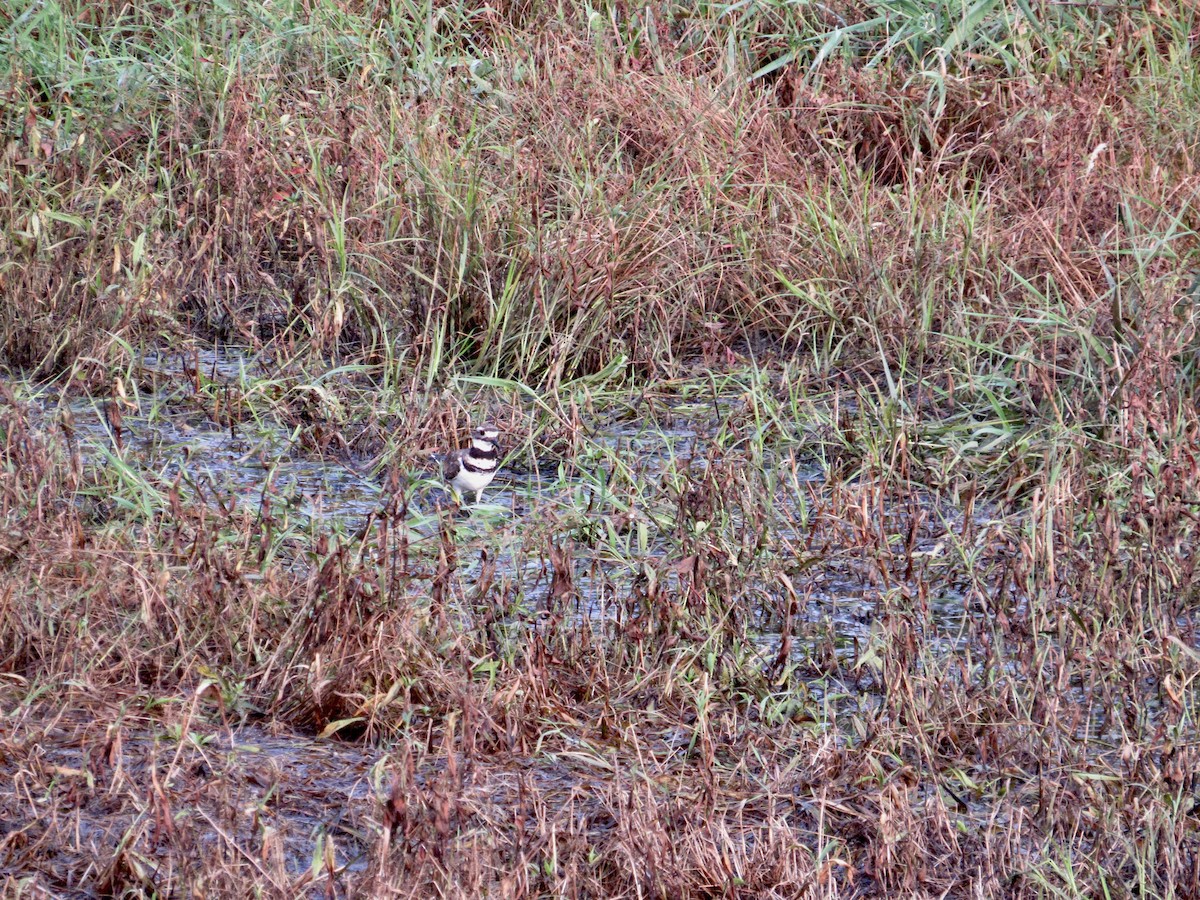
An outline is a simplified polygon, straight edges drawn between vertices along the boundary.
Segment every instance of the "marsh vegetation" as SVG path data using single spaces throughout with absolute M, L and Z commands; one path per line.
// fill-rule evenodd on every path
M 8 897 L 1200 897 L 1200 608 L 1195 561 L 1200 482 L 1196 260 L 1200 14 L 1188 0 L 1122 4 L 1010 0 L 595 3 L 324 0 L 236 3 L 15 0 L 0 9 L 0 881 Z M 486 418 L 501 427 L 507 460 L 481 506 L 462 512 L 447 503 L 430 457 Z

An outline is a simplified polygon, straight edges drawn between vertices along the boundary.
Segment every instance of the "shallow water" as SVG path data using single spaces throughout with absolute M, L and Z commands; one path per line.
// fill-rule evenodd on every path
M 739 567 L 730 593 L 713 602 L 740 613 L 745 657 L 763 672 L 785 662 L 798 704 L 823 712 L 824 726 L 836 731 L 835 718 L 857 714 L 869 720 L 891 700 L 881 674 L 871 664 L 873 643 L 893 639 L 887 623 L 898 620 L 915 635 L 913 666 L 951 670 L 958 660 L 978 653 L 979 636 L 989 633 L 988 611 L 961 580 L 953 543 L 968 530 L 960 512 L 923 500 L 908 510 L 888 510 L 878 528 L 888 536 L 876 546 L 897 554 L 909 519 L 918 518 L 909 549 L 917 571 L 895 576 L 891 560 L 873 561 L 848 542 L 809 551 L 806 516 L 832 489 L 821 466 L 807 459 L 785 459 L 796 475 L 768 503 L 765 549 Z M 36 421 L 56 440 L 67 441 L 83 466 L 129 471 L 161 490 L 173 485 L 260 514 L 268 508 L 274 521 L 299 532 L 352 534 L 389 500 L 368 462 L 343 452 L 322 454 L 277 422 L 243 418 L 235 427 L 219 426 L 194 387 L 198 377 L 244 389 L 256 379 L 270 378 L 270 364 L 232 351 L 208 351 L 185 356 L 148 354 L 141 364 L 151 389 L 127 398 L 116 426 L 103 403 L 30 391 Z M 481 507 L 455 520 L 459 588 L 478 583 L 486 565 L 511 604 L 495 631 L 516 642 L 555 619 L 567 629 L 616 629 L 643 612 L 635 601 L 643 568 L 655 571 L 665 596 L 684 602 L 686 581 L 673 563 L 681 544 L 646 512 L 619 528 L 603 471 L 561 475 L 557 459 L 502 469 Z M 284 875 L 295 880 L 313 865 L 314 848 L 332 837 L 334 864 L 350 873 L 363 872 L 377 834 L 382 774 L 395 764 L 381 748 L 250 727 L 221 727 L 210 719 L 202 738 L 179 746 L 157 722 L 127 727 L 118 763 L 144 796 L 152 774 L 164 768 L 175 796 L 187 796 L 189 817 L 245 811 L 225 827 L 236 845 L 257 847 L 271 828 L 278 834 Z M 592 426 L 598 467 L 615 457 L 644 478 L 662 479 L 681 469 L 704 470 L 706 442 L 723 410 L 681 402 L 656 422 L 620 416 Z M 1076 735 L 1093 759 L 1115 757 L 1126 739 L 1124 725 L 1103 703 L 1072 684 L 1063 702 L 1088 711 Z M 89 724 L 44 736 L 33 753 L 64 772 L 85 772 L 98 737 Z M 413 544 L 437 536 L 439 503 L 445 501 L 433 466 L 407 474 Z M 565 522 L 572 579 L 567 595 L 555 598 L 544 535 L 528 538 L 544 521 Z M 81 818 L 80 835 L 96 844 L 112 843 L 136 817 L 96 808 L 94 819 Z M 498 761 L 479 790 L 484 802 L 503 804 L 513 789 L 515 774 Z M 797 598 L 788 635 L 781 634 L 788 599 L 776 576 L 791 571 Z M 735 503 L 721 523 L 734 545 L 747 524 Z M 692 728 L 659 736 L 671 754 L 695 739 Z M 560 777 L 551 760 L 527 768 L 539 780 Z M 963 793 L 963 803 L 981 820 L 990 808 Z M 984 537 L 990 523 L 984 509 L 968 524 Z M 1160 721 L 1165 711 L 1153 702 L 1142 705 L 1148 719 Z M 479 613 L 462 589 L 464 621 Z M 1003 677 L 1020 678 L 1014 663 L 999 666 Z M 428 581 L 413 578 L 410 591 L 426 591 Z M 230 852 L 212 835 L 212 852 Z M 1156 724 L 1147 720 L 1136 727 L 1146 733 Z
M 45 428 L 65 437 L 86 466 L 127 466 L 159 489 L 175 484 L 260 514 L 269 510 L 276 524 L 304 531 L 358 532 L 388 500 L 368 461 L 301 447 L 297 436 L 275 421 L 242 417 L 235 426 L 217 425 L 209 404 L 225 384 L 250 394 L 272 375 L 273 362 L 233 349 L 208 349 L 185 354 L 150 351 L 140 361 L 140 382 L 154 386 L 121 401 L 119 423 L 114 424 L 104 400 L 64 399 L 50 390 L 37 393 L 33 404 Z M 551 572 L 545 559 L 527 555 L 517 539 L 525 521 L 536 521 L 548 510 L 562 510 L 578 516 L 585 509 L 605 510 L 604 460 L 620 458 L 644 479 L 658 479 L 680 467 L 703 471 L 705 436 L 719 417 L 728 415 L 733 400 L 717 397 L 706 403 L 678 401 L 651 422 L 620 413 L 594 426 L 589 439 L 600 451 L 600 470 L 563 477 L 555 460 L 522 470 L 512 466 L 502 469 L 486 494 L 485 505 L 459 523 L 460 537 L 485 547 L 498 576 L 515 581 L 527 606 L 546 603 Z M 810 633 L 818 626 L 832 634 L 838 656 L 850 660 L 868 639 L 879 607 L 879 590 L 870 587 L 851 559 L 828 558 L 805 576 L 806 590 L 794 626 Z M 663 559 L 670 545 L 651 519 L 640 517 L 646 537 L 644 551 L 605 552 L 604 542 L 574 541 L 572 609 L 583 618 L 602 621 L 613 614 L 613 598 L 630 592 L 635 578 L 629 559 L 648 564 Z M 426 469 L 408 473 L 410 524 L 417 537 L 435 534 L 437 508 L 449 498 L 436 484 L 436 459 Z M 759 640 L 766 654 L 775 653 L 779 643 L 778 624 L 759 607 L 781 606 L 778 584 L 761 583 L 747 570 L 743 590 L 725 602 L 743 604 L 760 616 Z M 960 591 L 947 590 L 929 599 L 930 617 L 942 653 L 960 649 L 966 629 Z M 793 524 L 803 519 L 799 506 L 812 500 L 783 489 L 772 499 L 770 527 L 780 553 L 805 543 Z M 820 495 L 825 475 L 819 463 L 786 458 L 794 487 Z M 461 555 L 459 577 L 464 583 L 476 579 L 483 561 L 479 553 Z M 934 553 L 936 538 L 925 536 L 916 543 L 917 554 Z M 812 639 L 795 641 L 793 655 L 813 653 Z M 744 523 L 735 507 L 725 525 L 737 533 Z M 667 588 L 678 589 L 680 577 L 669 573 Z M 942 520 L 953 524 L 955 512 L 947 511 Z M 208 393 L 196 400 L 202 380 Z
M 242 416 L 236 426 L 217 426 L 211 404 L 225 384 L 243 396 L 271 383 L 272 363 L 231 348 L 178 354 L 148 352 L 140 362 L 140 383 L 153 386 L 123 401 L 116 426 L 102 401 L 72 398 L 68 403 L 52 392 L 37 393 L 34 405 L 45 428 L 66 436 L 85 466 L 130 468 L 161 489 L 174 484 L 259 514 L 269 511 L 276 528 L 349 534 L 359 531 L 389 500 L 369 464 L 346 453 L 319 453 L 275 421 Z M 557 459 L 503 467 L 480 506 L 456 521 L 459 584 L 475 584 L 487 564 L 497 580 L 506 580 L 524 614 L 548 611 L 566 615 L 582 626 L 602 628 L 636 614 L 633 598 L 640 569 L 657 568 L 662 589 L 682 595 L 685 579 L 668 564 L 677 547 L 652 518 L 640 512 L 626 533 L 604 532 L 614 508 L 606 505 L 607 465 L 618 459 L 642 479 L 660 480 L 677 471 L 704 471 L 706 438 L 735 402 L 718 396 L 708 403 L 658 402 L 653 421 L 619 413 L 593 425 L 589 440 L 597 450 L 593 470 L 564 476 Z M 801 600 L 791 622 L 790 658 L 802 671 L 839 667 L 835 693 L 851 697 L 878 689 L 868 671 L 849 672 L 873 639 L 885 593 L 851 549 L 823 553 L 795 584 Z M 771 545 L 762 560 L 752 560 L 739 572 L 737 593 L 723 598 L 724 605 L 745 610 L 748 633 L 765 666 L 778 657 L 786 598 L 772 574 L 789 554 L 805 556 L 804 513 L 828 491 L 820 464 L 788 455 L 783 461 L 790 474 L 767 506 Z M 928 649 L 938 657 L 964 650 L 973 626 L 960 589 L 945 585 L 928 596 L 917 620 Z M 549 513 L 599 528 L 598 536 L 571 538 L 571 593 L 551 604 L 552 571 L 543 545 L 528 546 L 521 536 Z M 436 537 L 439 506 L 449 498 L 437 485 L 435 459 L 427 469 L 407 473 L 411 537 L 416 543 Z M 942 552 L 943 531 L 962 527 L 961 515 L 951 509 L 935 510 L 929 506 L 925 531 L 914 543 L 915 556 L 934 559 Z M 725 510 L 724 528 L 735 535 L 745 527 L 737 504 Z M 814 678 L 813 689 L 821 695 L 830 689 L 823 676 Z M 900 519 L 885 526 L 899 534 Z

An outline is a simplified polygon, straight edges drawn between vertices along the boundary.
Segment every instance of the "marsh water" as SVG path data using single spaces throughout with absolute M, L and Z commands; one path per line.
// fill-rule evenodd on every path
M 30 403 L 43 427 L 70 446 L 82 465 L 122 470 L 161 488 L 174 484 L 257 514 L 265 509 L 307 533 L 354 534 L 361 530 L 388 500 L 380 454 L 304 447 L 298 431 L 266 418 L 242 415 L 235 424 L 217 424 L 211 408 L 184 401 L 190 382 L 203 380 L 210 396 L 220 397 L 220 384 L 237 385 L 243 393 L 261 389 L 253 385 L 270 377 L 269 364 L 239 349 L 198 350 L 188 355 L 148 352 L 140 361 L 141 382 L 153 384 L 151 391 L 126 391 L 122 399 L 65 398 L 51 390 L 36 390 Z M 487 491 L 483 508 L 460 515 L 478 540 L 502 532 L 544 508 L 587 509 L 604 495 L 603 458 L 594 471 L 556 476 L 562 460 L 548 459 L 503 468 Z M 703 449 L 723 397 L 710 404 L 680 403 L 668 411 L 667 422 L 621 418 L 593 424 L 590 442 L 608 456 L 637 466 L 640 479 L 657 479 L 683 459 L 693 469 L 704 466 Z M 831 565 L 814 572 L 799 615 L 809 621 L 827 623 L 829 636 L 840 649 L 869 639 L 878 596 L 854 573 Z M 576 561 L 576 613 L 590 619 L 605 616 L 606 598 L 629 583 L 628 565 L 600 554 Z M 450 499 L 438 480 L 437 452 L 402 475 L 414 534 L 432 536 L 438 512 Z M 521 556 L 499 539 L 489 548 L 503 575 L 515 580 L 527 602 L 543 601 L 548 587 L 544 561 Z M 961 589 L 950 584 L 928 600 L 937 640 L 948 653 L 960 644 L 966 612 Z M 803 542 L 794 525 L 807 498 L 781 489 L 768 504 L 777 515 L 770 528 L 785 550 Z M 794 484 L 819 498 L 826 476 L 819 461 L 790 457 L 786 462 L 799 475 Z M 920 535 L 914 548 L 918 555 L 937 552 L 938 534 Z M 767 627 L 757 633 L 764 653 L 775 653 L 779 638 Z M 479 565 L 478 557 L 464 554 L 460 576 L 469 582 Z M 645 552 L 651 556 L 664 551 L 651 522 Z M 939 510 L 946 531 L 959 525 L 962 517 L 952 510 Z
M 243 393 L 270 379 L 266 364 L 240 351 L 207 351 L 187 357 L 153 353 L 142 359 L 140 383 L 153 387 L 99 400 L 61 396 L 50 390 L 25 388 L 34 419 L 56 440 L 65 441 L 81 466 L 108 470 L 108 477 L 142 480 L 155 491 L 174 487 L 258 514 L 267 513 L 299 533 L 350 536 L 363 530 L 388 500 L 380 454 L 306 444 L 300 430 L 267 418 L 243 415 L 222 425 L 209 407 L 185 400 L 202 378 L 209 398 L 221 398 L 221 384 L 237 384 Z M 177 752 L 178 742 L 148 723 L 121 747 L 122 763 L 131 777 L 171 759 L 170 770 L 185 778 L 222 770 L 245 773 L 231 789 L 239 806 L 263 805 L 263 813 L 286 821 L 284 855 L 289 873 L 303 872 L 326 844 L 340 867 L 363 866 L 368 842 L 356 822 L 374 806 L 355 802 L 385 792 L 381 762 L 387 755 L 373 746 L 268 731 L 254 724 L 229 723 Z M 880 687 L 870 670 L 853 664 L 879 635 L 876 625 L 883 589 L 866 578 L 848 554 L 831 556 L 808 574 L 792 627 L 798 638 L 785 644 L 777 617 L 759 610 L 777 608 L 780 584 L 750 577 L 727 602 L 747 605 L 753 649 L 766 665 L 784 650 L 797 662 L 824 656 L 833 664 L 807 678 L 808 697 L 850 710 L 878 704 Z M 603 505 L 604 474 L 550 459 L 506 467 L 489 488 L 484 506 L 458 515 L 464 544 L 457 577 L 471 584 L 487 559 L 528 610 L 550 605 L 551 574 L 545 559 L 520 545 L 521 522 L 548 509 L 566 509 L 585 519 L 593 503 Z M 704 406 L 679 404 L 667 424 L 621 418 L 593 423 L 590 439 L 606 459 L 630 460 L 642 478 L 660 478 L 682 460 L 698 466 L 715 421 Z M 618 605 L 613 598 L 631 590 L 637 574 L 621 556 L 577 545 L 569 613 L 583 626 L 606 628 Z M 960 583 L 948 580 L 921 599 L 926 645 L 945 658 L 970 649 L 971 619 L 985 615 Z M 782 491 L 770 499 L 772 533 L 785 553 L 805 543 L 793 524 L 828 489 L 826 471 L 817 459 L 788 458 L 802 492 Z M 413 540 L 434 537 L 447 498 L 436 479 L 436 459 L 402 474 Z M 90 724 L 66 723 L 44 741 L 43 753 L 65 772 L 83 771 Z M 941 524 L 916 535 L 911 550 L 917 558 L 940 554 L 944 532 L 964 527 L 962 515 L 929 503 L 930 520 Z M 514 772 L 498 765 L 479 785 L 500 803 L 512 788 Z M 644 556 L 652 559 L 667 552 L 654 520 L 645 520 Z M 1102 743 L 1107 720 L 1099 710 L 1088 727 Z M 986 532 L 987 515 L 977 514 L 972 526 Z M 537 777 L 556 778 L 553 766 L 540 766 Z M 112 497 L 85 498 L 102 508 Z

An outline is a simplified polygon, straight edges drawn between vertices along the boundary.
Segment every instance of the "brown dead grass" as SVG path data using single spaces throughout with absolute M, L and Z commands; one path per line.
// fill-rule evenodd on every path
M 1193 817 L 1197 747 L 1189 724 L 1197 662 L 1179 649 L 1196 645 L 1189 517 L 1176 501 L 1109 515 L 1110 557 L 1099 556 L 1071 476 L 1054 481 L 1056 496 L 1032 502 L 1033 544 L 1018 521 L 995 525 L 975 574 L 932 573 L 913 551 L 926 540 L 959 540 L 887 476 L 835 489 L 815 512 L 802 547 L 784 543 L 762 574 L 807 596 L 828 577 L 854 578 L 877 597 L 877 637 L 854 658 L 825 657 L 826 674 L 858 687 L 828 711 L 800 700 L 787 713 L 779 700 L 821 676 L 816 653 L 782 682 L 744 653 L 745 601 L 724 599 L 741 570 L 718 533 L 695 538 L 695 525 L 762 497 L 741 466 L 712 459 L 677 509 L 683 543 L 653 564 L 653 577 L 618 597 L 616 619 L 594 622 L 571 611 L 575 577 L 566 523 L 543 515 L 524 531 L 524 554 L 543 546 L 555 578 L 543 611 L 513 609 L 508 580 L 481 574 L 471 585 L 459 576 L 466 551 L 446 532 L 436 555 L 410 547 L 399 523 L 356 544 L 297 543 L 294 559 L 263 564 L 256 519 L 171 495 L 160 522 L 66 500 L 87 481 L 11 398 L 4 404 L 5 468 L 0 517 L 7 525 L 0 646 L 7 714 L 2 764 L 17 789 L 1 795 L 8 828 L 0 840 L 10 890 L 65 892 L 85 885 L 105 893 L 239 892 L 249 884 L 273 897 L 326 892 L 359 896 L 747 896 L 1040 895 L 1062 853 L 1070 853 L 1078 886 L 1133 882 L 1146 865 L 1151 889 L 1183 898 L 1200 854 Z M 966 650 L 948 656 L 934 649 L 929 597 L 947 577 L 977 580 Z M 1149 520 L 1153 547 L 1180 546 L 1178 559 L 1128 555 Z M 309 736 L 351 717 L 332 745 Z M 798 640 L 819 640 L 820 630 L 795 623 Z M 1095 734 L 1124 733 L 1124 746 Z M 1130 410 L 1132 435 L 1145 414 Z
M 153 479 L 149 514 L 122 504 L 109 473 L 72 456 L 66 436 L 7 391 L 0 398 L 0 767 L 13 790 L 0 792 L 0 881 L 9 895 L 748 897 L 937 896 L 1199 896 L 1195 515 L 1200 496 L 1192 327 L 1181 271 L 1195 252 L 1197 171 L 1186 90 L 1147 84 L 1145 16 L 1115 10 L 1112 37 L 1079 72 L 998 77 L 985 67 L 948 73 L 940 111 L 903 65 L 867 69 L 831 60 L 811 80 L 801 60 L 756 81 L 728 76 L 724 42 L 697 43 L 695 26 L 660 16 L 656 50 L 519 2 L 472 20 L 471 47 L 492 49 L 489 92 L 466 77 L 350 55 L 338 67 L 299 43 L 283 63 L 245 67 L 226 83 L 129 96 L 78 118 L 27 61 L 14 65 L 0 104 L 0 346 L 6 365 L 42 374 L 65 370 L 109 394 L 141 342 L 215 336 L 270 348 L 281 358 L 360 363 L 409 403 L 405 418 L 367 409 L 357 439 L 335 411 L 344 384 L 274 404 L 302 454 L 445 442 L 467 401 L 436 392 L 445 373 L 473 367 L 554 388 L 624 356 L 642 385 L 756 354 L 756 363 L 792 362 L 778 388 L 851 382 L 854 405 L 887 412 L 829 426 L 830 480 L 803 521 L 772 497 L 751 447 L 765 397 L 746 396 L 737 440 L 652 493 L 671 521 L 612 587 L 612 618 L 590 620 L 577 596 L 602 538 L 644 525 L 631 492 L 626 514 L 534 509 L 504 549 L 543 567 L 534 600 L 448 517 L 424 540 L 407 530 L 399 495 L 355 538 L 293 534 L 273 556 L 275 495 L 254 515 L 220 496 Z M 871 631 L 849 645 L 805 612 L 836 583 L 873 600 Z M 1001 420 L 1011 441 L 970 475 L 944 434 Z M 763 16 L 746 36 L 754 68 L 788 50 L 784 19 Z M 564 394 L 546 440 L 579 450 L 582 413 Z M 932 603 L 952 589 L 962 595 L 963 634 L 948 650 Z M 91 25 L 168 15 L 111 3 L 74 10 Z M 882 387 L 905 364 L 920 369 L 918 398 Z M 211 418 L 233 430 L 241 402 L 226 384 Z M 522 439 L 531 428 L 515 403 L 499 421 Z M 779 632 L 779 652 L 755 652 L 757 631 Z M 858 22 L 871 10 L 851 2 L 837 10 Z
M 893 341 L 889 354 L 962 336 L 964 310 L 992 318 L 983 340 L 1014 343 L 1007 323 L 1029 305 L 1024 278 L 1105 333 L 1110 280 L 1125 281 L 1136 266 L 1119 236 L 1137 221 L 1149 232 L 1181 210 L 1184 231 L 1194 230 L 1196 179 L 1189 146 L 1166 153 L 1153 114 L 1137 99 L 1132 38 L 1112 44 L 1098 65 L 1069 80 L 948 76 L 942 111 L 933 117 L 926 93 L 900 69 L 829 65 L 810 87 L 796 63 L 761 84 L 739 86 L 669 68 L 662 72 L 619 52 L 599 65 L 593 40 L 557 30 L 503 52 L 495 69 L 496 100 L 482 103 L 452 80 L 440 94 L 402 99 L 372 80 L 335 80 L 313 67 L 294 73 L 266 69 L 234 81 L 221 98 L 174 98 L 169 125 L 136 117 L 85 127 L 78 147 L 59 149 L 71 136 L 20 69 L 8 86 L 7 233 L 26 231 L 40 206 L 78 217 L 87 225 L 46 219 L 40 239 L 20 241 L 1 285 L 9 314 L 4 343 L 10 363 L 62 367 L 81 355 L 107 357 L 113 333 L 129 338 L 188 326 L 253 342 L 284 330 L 322 351 L 364 344 L 378 351 L 383 330 L 429 359 L 433 339 L 471 354 L 495 346 L 495 299 L 515 272 L 514 326 L 534 333 L 533 343 L 498 348 L 524 378 L 558 378 L 598 369 L 622 353 L 646 372 L 674 371 L 720 328 L 723 341 L 803 335 L 824 322 L 780 281 L 818 289 L 847 343 L 848 363 L 879 353 L 876 339 L 859 340 L 858 318 Z M 926 328 L 914 300 L 927 295 L 936 308 Z M 147 156 L 170 173 L 169 187 L 141 163 Z M 130 243 L 145 238 L 143 264 L 130 265 Z M 1162 257 L 1148 275 L 1160 276 L 1174 264 Z M 661 53 L 681 54 L 667 31 Z M 118 174 L 122 189 L 98 201 Z

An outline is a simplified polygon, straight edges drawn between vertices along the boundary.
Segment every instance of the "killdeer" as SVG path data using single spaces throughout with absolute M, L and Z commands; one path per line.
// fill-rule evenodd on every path
M 495 426 L 484 424 L 472 430 L 470 447 L 448 453 L 443 462 L 443 478 L 460 502 L 463 492 L 472 490 L 476 495 L 476 504 L 480 504 L 483 490 L 494 478 L 499 460 L 499 449 L 498 445 L 499 431 Z

